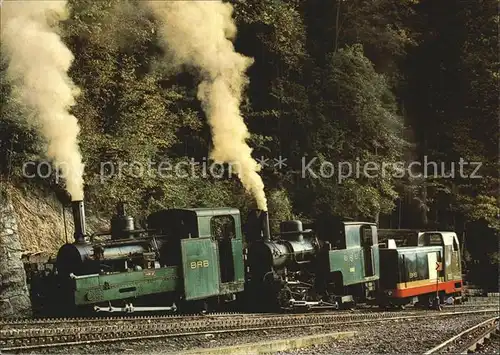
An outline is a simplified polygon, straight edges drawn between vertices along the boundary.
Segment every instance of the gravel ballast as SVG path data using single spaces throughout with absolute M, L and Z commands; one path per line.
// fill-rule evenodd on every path
M 404 322 L 394 323 L 390 326 L 387 324 L 378 324 L 366 327 L 357 339 L 351 339 L 341 340 L 331 344 L 303 349 L 297 351 L 283 352 L 277 353 L 280 355 L 305 354 L 327 354 L 340 353 L 359 354 L 382 353 L 416 353 L 421 354 L 429 350 L 459 333 L 491 317 L 491 315 L 469 315 L 460 317 L 441 319 L 431 318 L 426 320 L 421 319 Z
M 238 344 L 256 342 L 340 331 L 355 331 L 359 332 L 354 338 L 339 340 L 326 345 L 314 346 L 308 348 L 277 353 L 281 355 L 290 354 L 375 353 L 422 353 L 468 328 L 495 315 L 493 313 L 479 315 L 475 314 L 451 317 L 419 319 L 400 321 L 389 321 L 359 324 L 344 324 L 327 326 L 259 331 L 212 334 L 184 337 L 157 339 L 147 339 L 135 341 L 68 346 L 59 348 L 39 349 L 31 353 L 107 354 L 140 353 L 173 353 L 200 348 L 229 346 Z
M 500 335 L 498 335 L 492 337 L 488 340 L 481 346 L 477 349 L 476 348 L 476 353 L 485 354 L 500 354 Z

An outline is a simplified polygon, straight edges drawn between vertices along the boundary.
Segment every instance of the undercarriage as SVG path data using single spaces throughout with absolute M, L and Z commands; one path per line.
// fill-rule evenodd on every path
M 290 311 L 295 310 L 335 309 L 350 307 L 356 303 L 352 295 L 342 294 L 334 291 L 340 288 L 333 283 L 328 284 L 321 287 L 317 281 L 314 274 L 302 271 L 292 272 L 286 273 L 285 269 L 282 274 L 274 274 L 273 280 L 276 298 L 279 306 L 282 310 Z

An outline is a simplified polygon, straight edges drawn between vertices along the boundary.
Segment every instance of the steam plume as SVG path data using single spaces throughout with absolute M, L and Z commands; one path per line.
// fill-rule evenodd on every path
M 213 150 L 210 157 L 218 162 L 230 163 L 235 170 L 246 189 L 251 192 L 256 199 L 259 209 L 267 210 L 267 203 L 262 180 L 258 173 L 260 166 L 251 156 L 252 149 L 246 143 L 249 134 L 239 109 L 243 89 L 248 80 L 245 75 L 246 69 L 253 63 L 253 59 L 244 56 L 236 52 L 231 41 L 236 34 L 236 27 L 232 20 L 232 5 L 213 1 L 149 1 L 148 4 L 161 24 L 159 33 L 168 54 L 172 56 L 172 66 L 186 65 L 195 68 L 201 73 L 202 81 L 198 88 L 198 97 L 207 116 L 212 130 Z
M 12 82 L 14 91 L 22 103 L 34 111 L 29 123 L 37 127 L 47 144 L 46 155 L 61 172 L 66 180 L 66 187 L 73 200 L 83 200 L 83 165 L 78 143 L 79 126 L 75 117 L 67 111 L 75 104 L 75 96 L 78 91 L 67 74 L 74 57 L 71 52 L 65 45 L 53 26 L 66 17 L 66 1 L 45 1 L 4 1 L 1 11 L 1 38 L 3 50 L 9 61 L 7 72 L 7 79 Z

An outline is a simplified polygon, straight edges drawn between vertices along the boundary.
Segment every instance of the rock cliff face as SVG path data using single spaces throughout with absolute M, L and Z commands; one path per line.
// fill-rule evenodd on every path
M 61 203 L 52 192 L 39 190 L 32 186 L 15 186 L 7 185 L 6 187 L 18 224 L 18 234 L 23 252 L 29 253 L 46 252 L 54 255 L 58 250 L 66 241 L 65 234 L 67 229 L 68 241 L 73 243 L 73 231 L 74 229 L 72 215 L 71 206 L 67 205 L 65 209 L 65 216 L 63 215 Z M 109 229 L 109 223 L 107 214 L 102 218 L 92 213 L 90 201 L 86 206 L 87 231 L 91 233 Z M 66 229 L 64 226 L 66 220 Z
M 13 207 L 6 192 L 0 189 L 0 317 L 18 317 L 29 316 L 31 312 L 31 305 L 26 281 L 26 277 L 21 258 L 22 249 L 19 237 L 18 228 Z

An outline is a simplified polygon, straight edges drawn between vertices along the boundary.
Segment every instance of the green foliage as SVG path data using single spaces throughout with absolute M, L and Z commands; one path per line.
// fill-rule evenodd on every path
M 478 179 L 459 176 L 457 166 L 454 178 L 440 178 L 441 189 L 426 190 L 425 203 L 429 208 L 429 214 L 453 215 L 452 223 L 459 226 L 463 223 L 482 221 L 498 231 L 500 226 L 497 221 L 499 212 L 495 199 L 498 182 L 498 130 L 490 128 L 498 126 L 498 70 L 500 62 L 494 46 L 497 41 L 498 21 L 497 4 L 493 1 L 480 1 L 473 4 L 453 0 L 447 4 L 441 3 L 437 6 L 431 1 L 420 1 L 416 9 L 422 20 L 415 28 L 418 35 L 419 45 L 408 54 L 407 69 L 409 80 L 408 92 L 404 97 L 412 114 L 412 122 L 418 141 L 419 157 L 428 156 L 428 160 L 454 162 L 458 165 L 459 160 L 481 163 L 481 169 L 476 174 L 482 177 Z M 463 170 L 467 177 L 475 171 L 475 165 L 466 165 Z
M 489 225 L 491 231 L 500 231 L 496 196 L 498 184 L 498 138 L 497 122 L 499 63 L 496 47 L 499 18 L 495 2 L 484 0 L 475 2 L 419 0 L 391 1 L 285 0 L 232 0 L 238 31 L 235 50 L 256 59 L 248 72 L 250 83 L 241 108 L 251 133 L 249 141 L 255 157 L 286 158 L 286 168 L 266 167 L 263 172 L 273 231 L 278 229 L 278 221 L 293 215 L 308 219 L 324 212 L 374 220 L 392 213 L 398 198 L 404 227 L 419 228 L 432 225 L 451 227 Z M 196 166 L 192 177 L 161 176 L 155 168 L 163 160 L 172 164 L 206 158 L 211 148 L 210 130 L 196 97 L 197 83 L 191 73 L 173 74 L 159 60 L 164 57 L 157 40 L 157 24 L 139 0 L 69 0 L 70 16 L 61 27 L 61 35 L 76 57 L 69 74 L 82 91 L 73 110 L 81 126 L 80 144 L 85 163 L 86 200 L 96 209 L 110 214 L 119 200 L 129 200 L 131 212 L 140 216 L 161 208 L 194 206 L 207 207 L 233 206 L 240 208 L 243 217 L 256 205 L 236 177 L 212 178 L 202 177 L 202 167 Z M 446 178 L 440 175 L 433 179 L 394 179 L 390 170 L 371 178 L 354 176 L 339 182 L 337 167 L 332 178 L 301 177 L 302 159 L 319 158 L 314 170 L 323 162 L 357 162 L 391 163 L 424 158 L 437 161 L 458 162 L 459 158 L 482 162 L 481 179 Z M 8 82 L 3 79 L 0 84 L 2 115 L 0 122 L 0 169 L 2 176 L 23 181 L 22 166 L 26 161 L 43 159 L 43 142 L 25 120 L 31 113 L 17 99 Z M 132 174 L 129 168 L 118 176 L 118 164 L 134 162 L 146 168 L 152 162 L 154 167 L 142 174 Z M 115 167 L 115 177 L 103 176 L 103 165 Z M 53 180 L 38 179 L 29 181 L 58 188 Z M 482 238 L 482 228 L 471 231 L 476 241 Z M 5 79 L 6 62 L 2 61 L 0 76 Z M 467 166 L 465 172 L 470 174 L 474 168 Z
M 493 196 L 487 196 L 481 195 L 474 197 L 459 195 L 458 198 L 458 205 L 461 212 L 465 215 L 468 220 L 475 221 L 483 221 L 487 222 L 489 227 L 500 231 L 500 221 L 499 223 L 500 209 L 498 206 L 497 199 Z
M 318 72 L 316 98 L 317 102 L 312 118 L 307 119 L 304 123 L 311 138 L 309 156 L 320 156 L 319 162 L 334 162 L 336 167 L 342 162 L 351 166 L 351 176 L 356 175 L 355 165 L 358 158 L 360 165 L 360 178 L 353 177 L 342 182 L 337 180 L 339 172 L 335 170 L 334 178 L 311 181 L 304 187 L 312 192 L 312 207 L 316 215 L 326 210 L 338 215 L 357 217 L 377 218 L 378 214 L 390 212 L 394 206 L 392 201 L 397 197 L 390 174 L 383 174 L 380 170 L 372 179 L 363 175 L 363 167 L 365 163 L 393 163 L 400 157 L 404 143 L 401 135 L 402 123 L 398 115 L 394 97 L 384 76 L 376 72 L 372 64 L 364 55 L 361 45 L 353 45 L 331 54 L 330 59 L 324 70 Z
M 234 3 L 236 21 L 245 27 L 239 31 L 252 31 L 261 44 L 269 53 L 274 54 L 271 60 L 276 64 L 282 63 L 288 66 L 297 68 L 300 64 L 302 58 L 306 55 L 305 48 L 305 29 L 303 25 L 301 16 L 296 5 L 288 1 L 278 0 L 260 0 L 252 1 L 236 0 Z
M 407 49 L 413 47 L 416 43 L 410 25 L 416 16 L 412 5 L 416 2 L 412 0 L 397 1 L 377 0 L 368 2 L 361 0 L 336 2 L 340 5 L 341 23 L 339 30 L 339 41 L 349 45 L 360 43 L 364 46 L 367 57 L 373 62 L 378 71 L 388 75 L 391 85 L 397 86 L 402 79 L 398 67 L 398 61 L 406 55 Z
M 397 108 L 394 96 L 390 90 L 386 79 L 383 75 L 376 73 L 372 64 L 364 55 L 362 45 L 355 45 L 340 50 L 332 56 L 330 63 L 327 67 L 325 91 L 327 98 L 331 101 L 325 104 L 329 109 L 339 112 L 338 116 L 350 130 L 351 134 L 348 139 L 349 151 L 356 153 L 356 149 L 361 149 L 358 156 L 362 156 L 364 150 L 376 152 L 386 158 L 398 157 L 404 142 L 401 137 L 403 125 L 396 113 Z M 363 134 L 352 134 L 359 132 Z
M 281 221 L 291 219 L 292 215 L 292 204 L 286 190 L 281 189 L 275 190 L 268 193 L 268 201 L 270 220 L 270 227 L 272 233 L 279 231 L 279 225 Z

